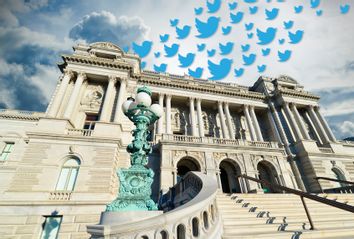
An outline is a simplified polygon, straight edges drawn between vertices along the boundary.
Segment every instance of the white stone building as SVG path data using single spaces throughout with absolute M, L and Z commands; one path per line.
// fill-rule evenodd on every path
M 96 43 L 89 45 L 76 45 L 72 55 L 63 55 L 63 63 L 58 66 L 63 72 L 46 112 L 30 112 L 11 110 L 0 110 L 0 117 L 0 232 L 3 238 L 57 238 L 88 238 L 86 226 L 98 223 L 101 211 L 105 211 L 105 205 L 116 197 L 118 185 L 116 169 L 129 167 L 130 162 L 126 147 L 131 140 L 132 123 L 121 112 L 121 106 L 126 97 L 133 96 L 138 86 L 147 85 L 153 92 L 152 99 L 164 107 L 164 115 L 151 129 L 151 143 L 154 149 L 150 157 L 150 167 L 154 170 L 153 199 L 158 200 L 160 192 L 165 193 L 179 181 L 181 177 L 189 171 L 199 171 L 215 179 L 220 191 L 227 193 L 263 193 L 262 185 L 236 178 L 241 174 L 263 179 L 288 187 L 309 192 L 317 192 L 342 186 L 335 182 L 314 179 L 314 177 L 328 177 L 354 181 L 354 144 L 336 139 L 319 110 L 318 102 L 319 97 L 308 92 L 295 80 L 287 76 L 275 78 L 261 77 L 250 87 L 183 76 L 140 70 L 140 60 L 136 55 L 124 53 L 119 47 L 109 43 Z

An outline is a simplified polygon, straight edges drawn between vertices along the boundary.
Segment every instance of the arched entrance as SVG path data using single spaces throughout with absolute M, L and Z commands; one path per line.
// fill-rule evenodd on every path
M 194 158 L 188 157 L 183 157 L 177 164 L 177 182 L 179 182 L 180 178 L 184 176 L 186 174 L 191 171 L 201 171 L 201 168 L 199 164 Z
M 257 166 L 258 174 L 259 175 L 259 179 L 267 181 L 273 184 L 279 184 L 277 178 L 277 174 L 276 170 L 272 164 L 266 161 L 260 161 Z M 262 184 L 263 185 L 261 185 L 265 193 L 272 193 L 276 192 L 271 188 Z
M 240 166 L 236 163 L 231 161 L 231 160 L 226 159 L 222 161 L 221 162 L 219 166 L 220 172 L 220 177 L 222 188 L 223 193 L 241 193 L 241 188 L 237 176 L 241 174 Z

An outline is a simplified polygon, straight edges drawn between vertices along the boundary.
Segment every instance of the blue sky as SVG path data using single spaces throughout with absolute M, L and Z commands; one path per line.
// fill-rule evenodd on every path
M 60 73 L 55 64 L 61 61 L 60 54 L 71 52 L 72 46 L 79 42 L 110 41 L 121 46 L 131 46 L 132 41 L 139 44 L 145 41 L 153 41 L 151 53 L 143 59 L 146 63 L 146 69 L 153 69 L 154 65 L 166 64 L 168 72 L 179 74 L 188 74 L 188 69 L 204 68 L 202 78 L 209 78 L 208 59 L 216 64 L 224 58 L 232 59 L 233 63 L 229 74 L 222 80 L 243 85 L 252 85 L 260 74 L 273 77 L 283 74 L 290 75 L 311 91 L 321 95 L 321 110 L 329 122 L 338 138 L 354 136 L 354 48 L 353 44 L 354 0 L 321 0 L 319 6 L 312 8 L 309 0 L 288 0 L 284 2 L 260 0 L 253 4 L 248 4 L 243 0 L 234 0 L 222 1 L 220 8 L 214 13 L 208 13 L 207 0 L 132 0 L 128 1 L 116 0 L 86 1 L 14 0 L 0 0 L 0 108 L 9 108 L 44 111 L 52 94 Z M 199 31 L 195 26 L 195 18 L 205 22 L 212 16 L 220 18 L 219 28 L 229 26 L 233 27 L 230 34 L 224 35 L 219 31 L 209 38 L 201 39 L 197 37 Z M 183 56 L 189 53 L 195 54 L 195 59 L 191 67 L 179 67 L 178 57 L 164 57 L 164 45 L 158 37 L 162 34 L 169 34 L 167 45 L 180 44 L 179 53 Z M 257 29 L 264 30 L 270 27 L 278 28 L 277 39 L 267 46 L 271 49 L 271 55 L 264 57 L 259 53 L 266 47 L 257 44 Z M 283 22 L 291 20 L 295 23 L 291 30 L 294 34 L 298 29 L 304 32 L 303 37 L 298 44 L 289 44 L 288 31 L 284 31 Z M 184 39 L 176 39 L 176 28 L 170 26 L 170 19 L 179 19 L 178 27 L 191 26 L 190 34 Z M 224 43 L 233 42 L 235 47 L 230 55 L 224 56 L 219 53 L 219 43 Z M 278 62 L 277 50 L 292 50 L 291 58 L 285 62 Z M 241 55 L 258 54 L 255 63 L 245 67 Z M 230 24 L 230 13 L 236 14 L 238 12 L 245 12 L 241 22 L 237 24 Z M 265 20 L 265 10 L 279 9 L 279 15 L 273 20 Z M 350 5 L 349 13 L 341 14 L 339 6 Z M 235 76 L 234 69 L 244 68 L 244 74 L 240 77 Z M 254 23 L 253 29 L 247 32 L 244 27 L 244 23 Z M 294 6 L 303 6 L 303 11 L 299 14 L 294 14 Z M 206 43 L 206 49 L 199 53 L 196 45 Z M 248 9 L 257 5 L 258 13 L 251 15 Z M 250 44 L 250 51 L 242 52 L 240 46 Z M 206 50 L 216 50 L 215 56 L 208 58 Z M 266 70 L 259 74 L 257 66 L 266 65 Z M 228 3 L 237 2 L 237 7 L 231 11 Z M 202 8 L 202 13 L 196 16 L 195 9 Z M 251 32 L 255 35 L 251 39 L 246 34 Z M 283 38 L 285 43 L 280 43 Z M 216 0 L 208 0 L 212 3 Z

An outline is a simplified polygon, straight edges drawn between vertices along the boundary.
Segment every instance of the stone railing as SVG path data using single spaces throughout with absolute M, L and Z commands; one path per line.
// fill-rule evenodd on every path
M 84 136 L 92 136 L 93 132 L 93 130 L 85 129 L 67 129 L 67 134 L 69 135 Z
M 156 136 L 156 140 L 175 142 L 195 143 L 212 144 L 224 145 L 245 146 L 251 147 L 272 148 L 279 148 L 279 144 L 277 142 L 273 142 L 267 141 L 269 142 L 255 141 L 250 141 L 239 139 L 225 139 L 210 137 L 201 137 L 193 136 L 181 135 L 165 134 L 161 134 L 163 135 L 158 135 Z
M 87 230 L 92 239 L 97 238 L 136 239 L 134 238 L 155 239 L 195 238 L 202 239 L 220 239 L 223 231 L 222 223 L 220 214 L 216 205 L 217 183 L 215 179 L 200 172 L 190 172 L 177 184 L 161 197 L 161 204 L 162 208 L 165 212 L 163 214 L 143 220 L 116 225 L 112 224 L 87 226 Z
M 333 153 L 335 152 L 331 149 L 333 148 L 322 147 L 318 147 L 321 152 L 324 153 Z
M 354 193 L 354 186 L 345 186 L 341 187 L 335 188 L 324 189 L 323 192 L 328 193 L 340 193 L 344 194 L 349 193 Z
M 71 198 L 72 192 L 70 191 L 54 191 L 49 193 L 49 200 L 64 201 L 69 201 Z
M 45 116 L 45 113 L 43 112 L 28 111 L 18 110 L 0 109 L 0 117 L 3 118 L 17 119 L 24 120 L 39 120 L 39 118 Z

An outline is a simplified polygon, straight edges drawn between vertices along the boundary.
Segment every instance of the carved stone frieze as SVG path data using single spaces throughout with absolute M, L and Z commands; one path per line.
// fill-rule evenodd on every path
M 103 87 L 99 85 L 89 85 L 86 89 L 86 90 L 82 99 L 81 104 L 84 108 L 88 108 L 92 110 L 99 110 L 99 108 L 102 102 L 104 91 Z

